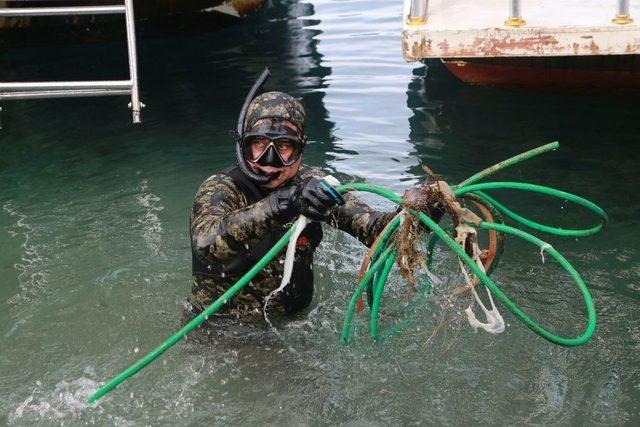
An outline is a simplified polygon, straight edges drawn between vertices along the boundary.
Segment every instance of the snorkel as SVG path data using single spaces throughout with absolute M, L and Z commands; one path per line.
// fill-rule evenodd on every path
M 232 136 L 236 139 L 236 154 L 238 162 L 238 165 L 242 173 L 258 184 L 267 184 L 272 178 L 272 176 L 255 174 L 246 164 L 240 144 L 239 137 L 243 132 L 243 128 L 248 108 L 251 102 L 270 76 L 270 72 L 267 66 L 253 85 L 246 97 L 238 118 L 237 133 L 232 132 Z

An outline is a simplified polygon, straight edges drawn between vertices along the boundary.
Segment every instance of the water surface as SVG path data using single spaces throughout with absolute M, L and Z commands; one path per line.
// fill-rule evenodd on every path
M 319 0 L 308 2 L 272 2 L 245 23 L 203 36 L 141 40 L 139 47 L 144 109 L 142 125 L 131 126 L 125 98 L 5 102 L 0 142 L 0 424 L 249 424 L 253 423 L 389 425 L 398 424 L 638 424 L 640 399 L 638 302 L 640 285 L 639 225 L 637 124 L 640 115 L 633 101 L 620 98 L 519 94 L 460 85 L 436 67 L 403 63 L 400 50 L 400 2 Z M 425 178 L 419 163 L 425 163 L 451 183 L 458 182 L 478 170 L 530 148 L 559 139 L 561 150 L 504 172 L 495 179 L 525 181 L 555 186 L 587 197 L 604 207 L 612 218 L 605 232 L 593 238 L 569 239 L 541 236 L 563 252 L 582 274 L 595 298 L 599 323 L 594 338 L 582 348 L 559 348 L 532 334 L 504 309 L 507 331 L 497 337 L 472 330 L 461 316 L 470 299 L 451 297 L 451 289 L 462 281 L 451 257 L 443 249 L 437 253 L 435 273 L 443 280 L 428 303 L 409 298 L 395 273 L 383 302 L 386 328 L 400 321 L 393 313 L 404 309 L 403 331 L 374 344 L 368 334 L 367 315 L 356 319 L 351 344 L 340 346 L 339 331 L 364 248 L 353 239 L 328 229 L 315 263 L 316 295 L 310 310 L 277 330 L 227 330 L 214 346 L 185 341 L 90 409 L 82 403 L 89 394 L 175 331 L 180 320 L 180 301 L 190 290 L 190 257 L 187 227 L 191 200 L 200 181 L 234 161 L 233 146 L 228 136 L 246 92 L 266 64 L 274 71 L 268 87 L 301 97 L 308 111 L 310 142 L 304 160 L 335 174 L 345 182 L 360 181 L 382 185 L 399 192 Z M 494 279 L 521 307 L 555 331 L 576 336 L 584 326 L 584 310 L 577 291 L 553 263 L 542 264 L 538 250 L 511 239 Z M 124 46 L 116 43 L 0 53 L 0 80 L 122 78 L 126 67 Z M 496 196 L 540 220 L 569 226 L 590 225 L 594 218 L 565 204 L 503 192 Z M 391 206 L 367 195 L 369 202 L 384 209 Z

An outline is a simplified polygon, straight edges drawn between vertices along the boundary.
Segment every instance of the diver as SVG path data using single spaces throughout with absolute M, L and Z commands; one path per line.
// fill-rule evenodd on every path
M 396 213 L 376 211 L 351 194 L 341 195 L 322 180 L 326 173 L 301 163 L 306 142 L 305 129 L 306 115 L 302 104 L 290 95 L 280 92 L 268 92 L 257 95 L 269 75 L 267 68 L 250 91 L 241 110 L 236 131 L 230 131 L 236 143 L 237 164 L 209 177 L 201 184 L 193 201 L 190 224 L 192 255 L 192 295 L 184 301 L 184 320 L 188 321 L 201 312 L 227 290 L 260 259 L 283 235 L 299 215 L 304 215 L 311 220 L 297 240 L 293 271 L 288 285 L 268 301 L 268 316 L 297 313 L 310 305 L 314 291 L 312 266 L 314 252 L 323 237 L 322 222 L 349 233 L 369 247 Z M 279 286 L 283 274 L 285 252 L 284 248 L 271 262 L 214 314 L 215 318 L 252 323 L 262 322 L 265 298 Z

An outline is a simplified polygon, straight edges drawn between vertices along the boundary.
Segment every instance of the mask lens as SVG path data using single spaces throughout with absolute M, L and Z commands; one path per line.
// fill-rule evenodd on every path
M 268 138 L 260 136 L 247 136 L 242 142 L 242 146 L 244 158 L 251 162 L 256 162 L 265 152 L 269 146 L 270 142 Z
M 278 153 L 285 164 L 285 165 L 289 165 L 297 161 L 300 156 L 301 152 L 301 141 L 293 138 L 287 137 L 281 137 L 274 140 L 274 145 Z
M 265 155 L 270 148 L 276 151 L 280 161 L 284 166 L 288 166 L 296 162 L 299 158 L 302 152 L 303 142 L 297 138 L 286 136 L 270 137 L 266 135 L 246 135 L 242 140 L 241 145 L 244 158 L 251 163 L 260 163 L 260 161 Z

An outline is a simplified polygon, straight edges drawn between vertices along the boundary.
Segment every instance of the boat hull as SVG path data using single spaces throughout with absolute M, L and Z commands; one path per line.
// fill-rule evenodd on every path
M 476 58 L 442 59 L 443 64 L 452 74 L 465 83 L 513 89 L 552 92 L 612 92 L 622 94 L 640 91 L 640 55 L 612 55 L 608 56 L 537 57 L 509 58 Z

